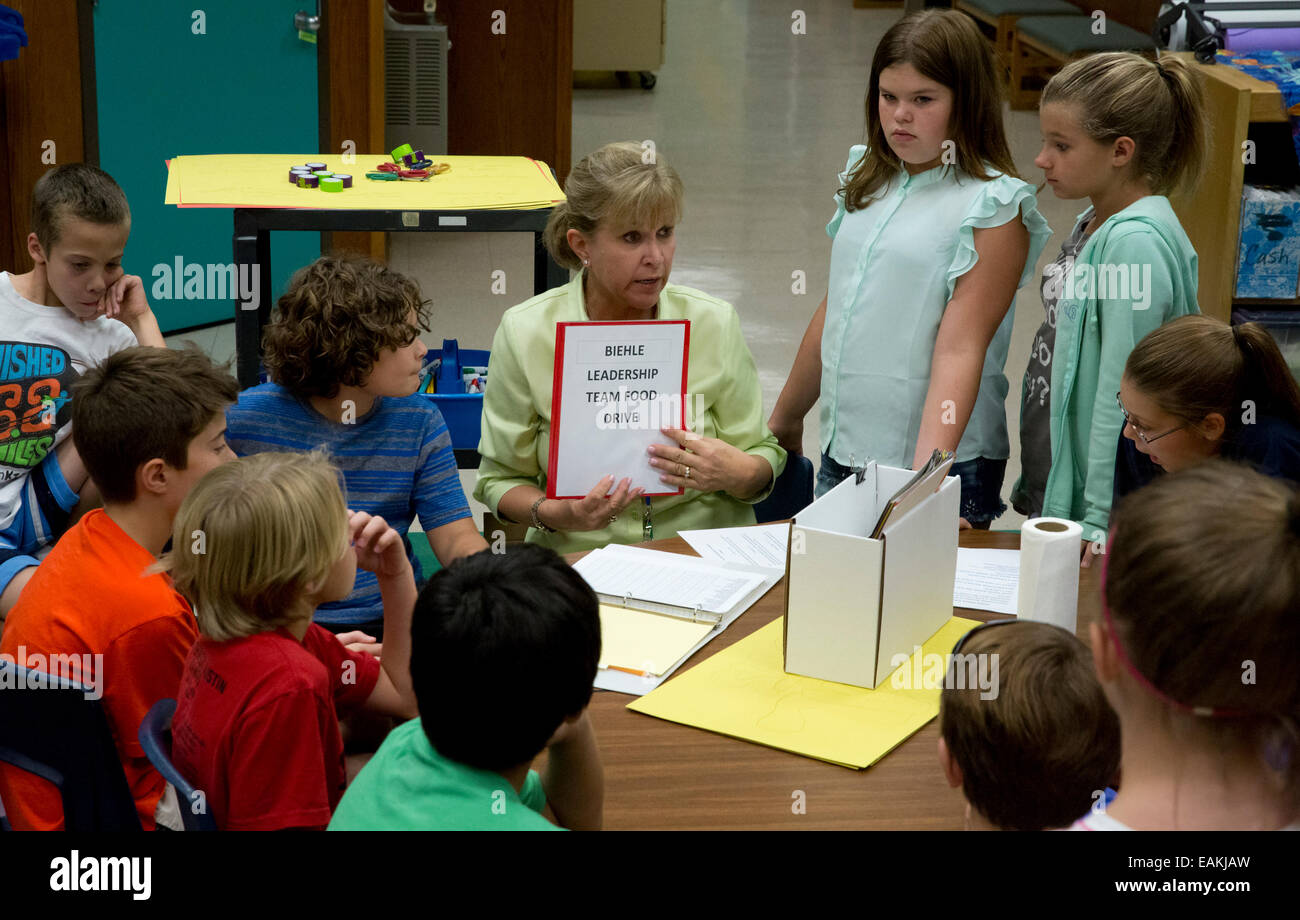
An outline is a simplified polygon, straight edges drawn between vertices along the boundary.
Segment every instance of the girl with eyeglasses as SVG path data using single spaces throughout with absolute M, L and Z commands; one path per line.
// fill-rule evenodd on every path
M 1300 629 L 1300 495 L 1293 486 L 1217 458 L 1158 480 L 1128 499 L 1118 510 L 1103 564 L 1102 619 L 1089 625 L 1094 664 L 1102 689 L 1119 718 L 1121 737 L 1121 783 L 1117 797 L 1100 813 L 1089 813 L 1072 826 L 1078 830 L 1300 830 L 1300 672 L 1294 665 Z
M 1162 472 L 1175 472 L 1216 456 L 1242 461 L 1267 475 L 1300 482 L 1300 389 L 1270 333 L 1256 322 L 1232 326 L 1209 316 L 1194 315 L 1177 318 L 1146 335 L 1127 358 L 1117 398 L 1124 423 L 1119 440 L 1114 473 L 1114 502 L 1143 486 Z

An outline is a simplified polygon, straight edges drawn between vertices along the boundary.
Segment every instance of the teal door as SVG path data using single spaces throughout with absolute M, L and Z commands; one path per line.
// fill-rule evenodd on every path
M 180 277 L 174 278 L 176 266 L 203 265 L 229 265 L 232 261 L 232 210 L 165 206 L 166 160 L 179 155 L 251 153 L 309 154 L 319 152 L 317 45 L 301 40 L 294 25 L 295 11 L 317 12 L 314 0 L 223 0 L 219 3 L 178 3 L 174 0 L 99 0 L 94 7 L 94 44 L 100 165 L 125 189 L 132 212 L 132 228 L 124 260 L 125 270 L 142 278 L 164 333 L 234 319 L 233 295 L 218 300 L 219 290 L 185 291 Z M 273 293 L 278 297 L 292 272 L 321 254 L 318 233 L 272 234 Z M 171 279 L 170 291 L 158 281 Z

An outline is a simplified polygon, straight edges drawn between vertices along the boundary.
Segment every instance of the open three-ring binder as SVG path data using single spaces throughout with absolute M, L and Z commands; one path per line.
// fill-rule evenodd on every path
M 614 544 L 590 553 L 573 566 L 592 588 L 601 603 L 603 651 L 595 687 L 638 695 L 649 692 L 762 596 L 780 578 L 780 573 L 671 553 Z

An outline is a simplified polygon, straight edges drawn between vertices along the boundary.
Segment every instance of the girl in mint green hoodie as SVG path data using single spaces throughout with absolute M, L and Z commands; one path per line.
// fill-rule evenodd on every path
M 1148 332 L 1177 316 L 1197 312 L 1197 256 L 1165 194 L 1196 179 L 1205 147 L 1202 97 L 1196 74 L 1179 60 L 1165 59 L 1158 63 L 1131 53 L 1104 53 L 1070 63 L 1049 82 L 1042 95 L 1040 119 L 1044 141 L 1036 162 L 1058 198 L 1090 200 L 1057 258 L 1044 272 L 1042 290 L 1047 315 L 1036 337 L 1022 388 L 1021 427 L 1022 475 L 1012 491 L 1012 502 L 1020 513 L 1071 519 L 1083 526 L 1084 550 L 1103 551 L 1109 516 L 1116 444 L 1124 420 L 1115 398 L 1128 354 Z

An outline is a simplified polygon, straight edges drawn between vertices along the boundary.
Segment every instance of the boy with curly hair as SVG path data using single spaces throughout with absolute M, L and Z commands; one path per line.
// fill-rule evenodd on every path
M 263 336 L 264 359 L 272 381 L 244 391 L 227 415 L 229 443 L 239 456 L 270 451 L 307 451 L 323 447 L 343 474 L 349 508 L 384 518 L 401 536 L 418 583 L 423 582 L 420 568 L 407 533 L 417 515 L 436 559 L 443 565 L 488 547 L 475 527 L 460 482 L 446 424 L 435 405 L 417 392 L 426 348 L 418 334 L 428 327 L 427 305 L 413 280 L 367 258 L 326 255 L 297 272 L 277 306 L 277 314 Z M 337 633 L 359 630 L 382 639 L 384 611 L 374 574 L 359 570 L 353 590 L 345 599 L 319 606 L 314 620 Z

